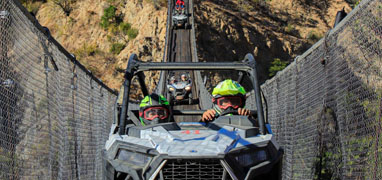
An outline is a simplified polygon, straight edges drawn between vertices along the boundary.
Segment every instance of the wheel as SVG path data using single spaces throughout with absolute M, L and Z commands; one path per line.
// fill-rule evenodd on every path
M 114 179 L 116 172 L 113 167 L 109 162 L 106 162 L 105 169 L 106 169 L 105 176 L 106 179 Z
M 133 179 L 129 174 L 118 172 L 117 174 L 117 171 L 114 177 L 114 180 L 133 180 Z
M 275 180 L 281 180 L 282 178 L 282 162 L 281 160 L 277 163 L 276 163 L 268 173 L 257 176 L 256 179 L 260 179 Z

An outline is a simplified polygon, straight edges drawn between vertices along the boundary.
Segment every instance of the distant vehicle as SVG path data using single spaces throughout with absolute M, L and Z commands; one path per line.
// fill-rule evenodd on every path
M 130 87 L 133 76 L 138 76 L 144 97 L 148 94 L 143 75 L 143 71 L 154 70 L 168 71 L 180 66 L 179 64 L 171 63 L 155 63 L 138 61 L 134 53 L 130 58 L 126 70 L 125 81 L 121 92 L 118 97 L 122 102 L 116 101 L 114 121 L 111 127 L 109 137 L 105 144 L 106 172 L 106 179 L 123 180 L 159 180 L 176 179 L 193 180 L 197 179 L 210 180 L 246 180 L 259 179 L 276 180 L 281 178 L 281 169 L 283 152 L 272 133 L 270 124 L 265 121 L 261 100 L 260 87 L 257 79 L 256 64 L 252 55 L 247 55 L 242 63 L 186 63 L 182 65 L 190 70 L 207 70 L 230 69 L 246 73 L 242 76 L 248 76 L 251 80 L 255 97 L 260 101 L 256 101 L 256 111 L 252 110 L 252 117 L 238 115 L 236 111 L 224 111 L 213 121 L 208 123 L 196 122 L 182 122 L 176 123 L 173 118 L 169 122 L 147 125 L 143 126 L 139 119 L 139 105 L 135 104 L 129 99 Z M 202 115 L 205 110 L 170 110 L 171 116 L 179 116 Z
M 183 5 L 179 4 L 177 4 L 174 6 L 173 15 L 172 13 L 173 28 L 176 29 L 181 27 L 186 28 L 187 28 L 188 24 L 188 19 L 186 9 L 185 5 L 184 7 L 184 3 L 183 1 Z
M 175 6 L 175 10 L 178 11 L 184 11 L 185 4 L 184 0 L 176 0 Z
M 188 101 L 189 104 L 192 104 L 192 94 L 191 90 L 192 86 L 192 82 L 188 74 L 183 74 L 180 76 L 180 80 L 177 79 L 175 75 L 172 75 L 169 80 L 167 84 L 167 88 L 168 92 L 167 97 L 168 97 L 170 102 L 174 102 L 174 104 L 178 103 L 179 102 L 183 102 L 184 100 Z

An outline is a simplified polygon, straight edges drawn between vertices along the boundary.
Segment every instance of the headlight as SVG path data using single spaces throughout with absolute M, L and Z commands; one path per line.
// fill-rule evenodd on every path
M 265 150 L 259 150 L 257 151 L 243 152 L 239 154 L 236 154 L 233 156 L 236 161 L 243 167 L 247 167 L 255 165 L 260 163 L 266 160 L 267 160 L 267 154 Z
M 174 91 L 175 89 L 172 87 L 169 88 L 170 91 Z
M 189 86 L 185 87 L 186 92 L 187 91 L 190 91 L 191 90 L 191 86 Z
M 125 150 L 120 150 L 119 154 L 117 155 L 117 159 L 121 160 L 133 165 L 144 167 L 152 158 L 152 156 L 140 153 L 133 152 Z

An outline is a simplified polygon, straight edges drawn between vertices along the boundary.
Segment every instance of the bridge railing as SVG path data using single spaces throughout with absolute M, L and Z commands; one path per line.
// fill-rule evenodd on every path
M 40 26 L 36 19 L 27 12 L 18 1 L 9 0 L 0 2 L 0 179 L 103 179 L 104 164 L 102 156 L 102 150 L 106 141 L 113 118 L 113 104 L 115 100 L 115 93 L 96 78 L 77 61 L 61 46 L 50 36 L 48 30 Z
M 268 101 L 268 117 L 278 141 L 285 151 L 283 162 L 283 179 L 382 179 L 382 78 L 382 0 L 363 0 L 342 22 L 329 32 L 322 39 L 285 69 L 261 86 Z

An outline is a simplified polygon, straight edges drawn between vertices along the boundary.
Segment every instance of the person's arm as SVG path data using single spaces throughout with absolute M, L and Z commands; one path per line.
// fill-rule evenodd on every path
M 202 121 L 205 122 L 212 121 L 214 119 L 216 115 L 216 111 L 213 109 L 209 109 L 205 111 L 202 116 Z

